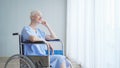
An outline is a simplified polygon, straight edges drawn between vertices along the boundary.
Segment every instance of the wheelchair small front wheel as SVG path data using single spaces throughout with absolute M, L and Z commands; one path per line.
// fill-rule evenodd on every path
M 35 68 L 35 66 L 33 62 L 27 57 L 23 55 L 17 54 L 15 55 L 14 55 L 8 58 L 8 59 L 5 64 L 4 68 Z

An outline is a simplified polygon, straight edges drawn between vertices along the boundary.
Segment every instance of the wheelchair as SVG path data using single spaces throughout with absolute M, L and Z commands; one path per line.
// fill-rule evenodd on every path
M 8 58 L 8 59 L 5 64 L 4 68 L 52 68 L 52 66 L 50 64 L 50 58 L 51 52 L 48 46 L 47 47 L 47 51 L 46 49 L 47 56 L 37 56 L 33 55 L 35 56 L 29 55 L 24 55 L 24 44 L 46 44 L 47 45 L 45 42 L 41 41 L 32 42 L 27 40 L 28 41 L 23 41 L 23 40 L 22 36 L 18 33 L 13 33 L 13 36 L 17 35 L 19 38 L 19 54 L 16 54 Z M 64 49 L 62 41 L 59 39 L 55 39 L 53 40 L 46 40 L 49 42 L 53 45 L 54 50 L 54 54 L 57 55 L 64 55 Z M 15 62 L 16 66 L 15 65 L 11 65 L 9 64 L 14 62 L 13 61 Z M 72 64 L 70 64 L 70 68 L 72 68 Z M 15 66 L 16 67 L 9 67 L 11 66 Z

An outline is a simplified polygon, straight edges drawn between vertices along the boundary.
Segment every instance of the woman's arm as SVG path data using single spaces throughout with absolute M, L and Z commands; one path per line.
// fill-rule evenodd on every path
M 54 50 L 51 44 L 45 40 L 44 39 L 40 39 L 39 37 L 34 36 L 30 36 L 29 39 L 31 42 L 40 41 L 44 41 L 49 47 L 52 51 L 52 56 L 54 54 Z
M 30 35 L 32 36 L 29 36 L 29 40 L 32 42 L 39 41 L 44 41 L 38 37 L 34 36 Z
M 57 39 L 57 37 L 55 33 L 54 32 L 47 23 L 46 21 L 42 21 L 42 23 L 48 30 L 50 34 L 51 35 L 46 35 L 46 39 L 49 40 L 53 39 Z
M 29 39 L 31 42 L 40 41 L 44 41 L 49 47 L 52 51 L 52 56 L 54 54 L 54 50 L 51 44 L 45 40 L 44 39 L 40 39 L 39 37 L 34 36 L 30 36 Z

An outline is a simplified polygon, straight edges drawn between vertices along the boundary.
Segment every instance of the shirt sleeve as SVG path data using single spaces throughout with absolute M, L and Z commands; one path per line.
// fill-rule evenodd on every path
M 29 27 L 25 26 L 27 27 L 24 27 L 21 34 L 23 38 L 23 40 L 29 40 L 29 37 L 32 36 L 36 36 L 34 31 Z

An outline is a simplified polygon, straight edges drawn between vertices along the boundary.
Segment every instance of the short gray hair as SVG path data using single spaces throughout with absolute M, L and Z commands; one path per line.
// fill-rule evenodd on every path
M 35 10 L 31 11 L 30 17 L 31 16 L 33 16 L 38 13 L 38 14 L 42 15 L 42 11 L 41 13 L 39 10 Z

